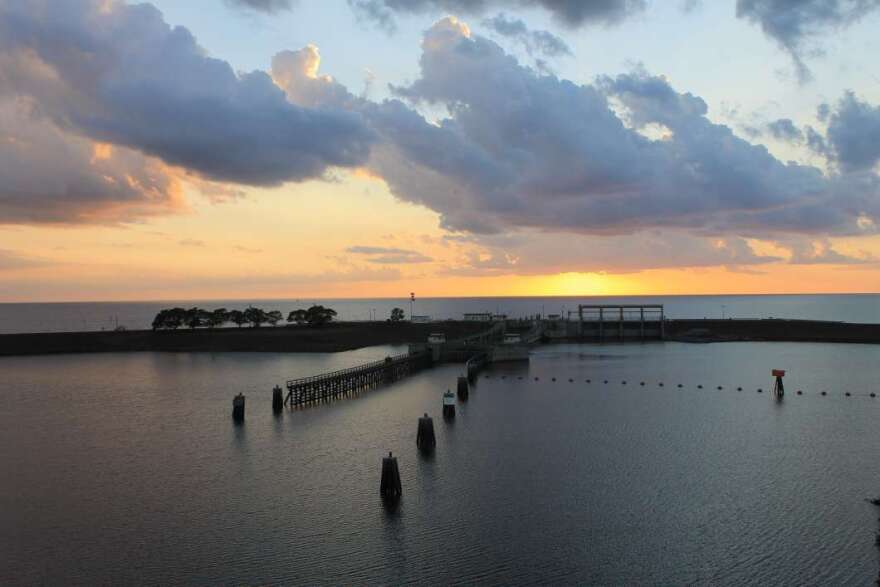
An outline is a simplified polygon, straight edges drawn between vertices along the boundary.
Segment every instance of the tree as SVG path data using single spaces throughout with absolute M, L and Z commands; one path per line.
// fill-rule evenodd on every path
M 195 307 L 185 311 L 183 321 L 189 328 L 193 330 L 199 327 L 206 325 L 210 314 L 206 310 Z
M 337 314 L 335 310 L 319 305 L 315 305 L 306 310 L 306 318 L 309 325 L 315 327 L 319 327 L 331 322 Z
M 186 310 L 178 307 L 167 310 L 166 317 L 164 321 L 164 328 L 175 330 L 184 324 L 186 316 Z
M 284 318 L 281 312 L 277 310 L 274 310 L 267 313 L 266 316 L 267 322 L 274 327 L 279 322 Z
M 212 329 L 216 327 L 221 326 L 230 320 L 230 313 L 224 308 L 220 308 L 210 312 L 210 313 L 207 319 L 208 326 Z
M 395 323 L 404 320 L 405 315 L 403 309 L 395 307 L 395 308 L 391 310 L 390 321 Z
M 233 310 L 229 312 L 229 321 L 235 324 L 241 329 L 242 325 L 248 323 L 249 321 L 245 315 L 245 313 L 239 310 Z
M 297 325 L 301 325 L 307 323 L 307 312 L 302 309 L 298 309 L 290 312 L 287 318 L 287 322 L 291 323 L 295 322 Z
M 250 307 L 245 310 L 244 315 L 247 322 L 251 323 L 254 328 L 259 328 L 260 326 L 268 321 L 268 314 L 263 310 L 258 308 Z
M 169 310 L 163 309 L 156 315 L 152 323 L 152 328 L 154 331 L 166 328 L 166 324 L 168 319 Z

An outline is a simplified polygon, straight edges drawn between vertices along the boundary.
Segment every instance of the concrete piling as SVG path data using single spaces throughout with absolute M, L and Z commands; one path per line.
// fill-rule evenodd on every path
M 436 445 L 436 440 L 432 417 L 431 419 L 426 412 L 423 417 L 419 418 L 417 436 L 417 446 L 422 453 L 427 453 L 433 451 Z
M 402 495 L 402 489 L 399 472 L 397 459 L 389 452 L 388 457 L 384 457 L 382 461 L 382 468 L 380 488 L 380 496 L 387 502 L 393 503 L 398 501 Z
M 454 419 L 456 410 L 455 401 L 455 396 L 452 392 L 448 390 L 443 396 L 443 417 L 446 419 Z
M 241 393 L 240 393 L 234 397 L 233 402 L 233 420 L 239 423 L 243 422 L 245 417 L 245 396 Z
M 283 397 L 283 392 L 281 387 L 276 385 L 273 389 L 272 404 L 273 412 L 277 414 L 283 411 L 284 400 Z
M 468 381 L 466 377 L 459 377 L 457 381 L 457 394 L 459 401 L 467 401 L 469 397 L 469 386 Z

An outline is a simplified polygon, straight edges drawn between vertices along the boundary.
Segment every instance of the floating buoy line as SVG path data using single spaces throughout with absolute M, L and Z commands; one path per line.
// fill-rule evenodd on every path
M 802 389 L 797 389 L 794 395 L 802 397 L 816 396 L 821 397 L 827 397 L 836 393 L 823 390 L 810 392 Z M 877 399 L 877 392 L 859 392 L 846 391 L 838 393 L 847 398 L 860 397 Z M 678 382 L 675 386 L 680 389 L 712 390 L 713 385 L 707 386 L 703 384 L 687 385 Z M 721 391 L 727 389 L 742 392 L 749 390 L 741 386 L 734 386 L 715 385 L 714 390 Z M 551 377 L 550 381 L 555 383 L 567 381 L 568 384 L 576 384 L 580 382 L 571 377 L 557 380 L 557 377 Z M 778 399 L 784 395 L 784 390 L 780 390 L 778 382 L 771 391 Z M 639 387 L 648 387 L 652 385 L 650 381 L 639 381 Z M 582 381 L 585 385 L 593 385 L 593 380 L 589 378 Z M 754 392 L 761 394 L 765 393 L 765 388 L 757 387 Z M 601 384 L 606 385 L 613 384 L 609 379 L 603 379 Z M 665 386 L 664 382 L 658 381 L 655 385 L 661 389 Z M 618 383 L 622 386 L 627 386 L 628 380 L 622 380 Z M 534 376 L 533 381 L 540 382 L 540 376 Z M 486 374 L 483 379 L 492 379 L 492 375 Z M 524 376 L 517 376 L 517 380 L 523 380 Z M 498 378 L 504 380 L 507 376 L 503 375 Z

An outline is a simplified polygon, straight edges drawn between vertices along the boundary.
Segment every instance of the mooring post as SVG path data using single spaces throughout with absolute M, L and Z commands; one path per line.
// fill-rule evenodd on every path
M 469 397 L 469 385 L 467 377 L 459 376 L 457 383 L 457 396 L 460 401 L 467 401 Z
M 390 451 L 388 457 L 384 457 L 382 461 L 382 468 L 380 488 L 380 496 L 387 502 L 397 502 L 400 498 L 402 494 L 402 489 L 397 460 Z
M 447 419 L 451 419 L 455 417 L 455 395 L 449 390 L 443 394 L 443 416 Z
M 240 392 L 233 400 L 233 420 L 240 423 L 244 421 L 245 413 L 245 396 Z
M 273 389 L 272 404 L 274 414 L 275 413 L 279 413 L 283 411 L 283 407 L 284 403 L 282 387 L 276 385 Z
M 417 434 L 417 446 L 423 453 L 427 453 L 433 451 L 436 445 L 436 440 L 432 417 L 431 419 L 426 412 L 423 417 L 419 418 Z

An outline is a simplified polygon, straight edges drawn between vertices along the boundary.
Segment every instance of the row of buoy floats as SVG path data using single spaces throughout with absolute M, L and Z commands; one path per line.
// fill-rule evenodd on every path
M 402 488 L 397 459 L 390 451 L 388 456 L 383 458 L 382 463 L 380 487 L 380 495 L 385 505 L 393 507 L 398 503 L 402 495 Z M 419 452 L 425 455 L 431 454 L 436 448 L 436 438 L 433 419 L 425 412 L 418 420 L 416 443 Z M 469 383 L 467 377 L 458 377 L 456 394 L 449 390 L 442 394 L 442 413 L 444 419 L 451 420 L 455 418 L 456 406 L 456 395 L 458 400 L 464 402 L 469 399 Z
M 861 393 L 855 393 L 847 391 L 842 394 L 846 397 L 864 397 L 877 398 L 877 392 Z M 828 390 L 822 390 L 815 395 L 826 396 L 830 395 Z M 807 393 L 799 389 L 794 393 L 799 396 L 808 395 Z M 738 392 L 744 391 L 743 387 L 739 386 L 735 388 L 731 387 L 728 389 L 734 389 Z M 638 385 L 644 387 L 650 384 L 645 381 L 639 381 Z M 765 388 L 757 388 L 756 393 L 765 393 Z M 593 383 L 593 379 L 587 379 L 583 382 L 589 385 Z M 723 385 L 719 385 L 714 388 L 720 391 L 725 389 Z M 686 388 L 684 384 L 679 383 L 675 386 L 681 389 Z M 629 382 L 626 380 L 621 380 L 620 385 L 626 386 Z M 767 391 L 782 395 L 780 391 L 768 389 Z M 697 384 L 695 389 L 705 389 L 704 385 Z M 658 387 L 665 387 L 664 382 L 656 382 Z M 568 378 L 568 383 L 576 383 L 574 378 Z M 551 377 L 549 381 L 554 382 L 558 381 L 557 377 Z M 607 385 L 612 381 L 605 379 L 601 382 Z M 532 379 L 536 382 L 540 381 L 540 377 L 536 376 Z M 523 380 L 525 376 L 517 376 L 516 380 Z M 483 377 L 491 380 L 491 376 L 487 374 Z M 508 377 L 503 375 L 499 378 L 503 380 Z

